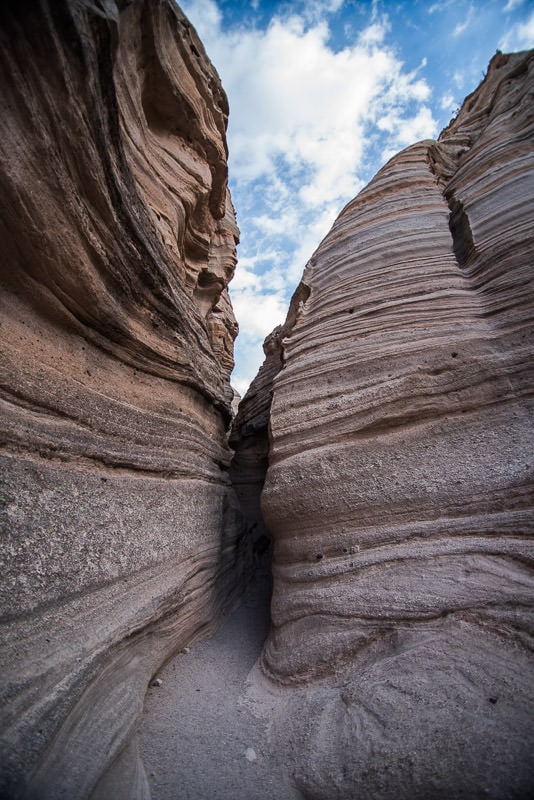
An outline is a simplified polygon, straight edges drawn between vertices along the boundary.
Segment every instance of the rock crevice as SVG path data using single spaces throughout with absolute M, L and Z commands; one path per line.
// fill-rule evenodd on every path
M 149 798 L 148 782 L 138 754 L 136 732 L 147 684 L 171 654 L 210 632 L 234 602 L 254 565 L 273 549 L 272 627 L 260 661 L 263 673 L 280 687 L 283 706 L 272 722 L 272 736 L 292 757 L 292 778 L 302 796 L 322 800 L 354 797 L 393 798 L 464 797 L 523 798 L 534 783 L 529 757 L 533 735 L 532 678 L 532 289 L 534 174 L 532 99 L 533 53 L 495 56 L 485 79 L 437 141 L 417 143 L 395 156 L 342 212 L 308 264 L 283 324 L 265 340 L 265 363 L 241 404 L 231 431 L 233 341 L 238 330 L 226 289 L 235 269 L 238 231 L 227 183 L 227 98 L 195 32 L 172 0 L 94 3 L 89 0 L 41 0 L 33 5 L 7 0 L 0 6 L 0 203 L 1 441 L 1 743 L 0 794 L 20 798 Z

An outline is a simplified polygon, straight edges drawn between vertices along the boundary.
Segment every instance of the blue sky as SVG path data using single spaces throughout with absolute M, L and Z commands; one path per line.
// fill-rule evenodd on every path
M 290 298 L 306 264 L 341 209 L 394 153 L 417 140 L 436 137 L 466 96 L 478 85 L 495 50 L 519 50 L 534 47 L 534 0 L 397 0 L 316 0 L 281 2 L 218 0 L 183 0 L 180 4 L 198 32 L 222 80 L 231 107 L 228 133 L 230 186 L 241 232 L 238 267 L 229 289 L 240 329 L 235 349 L 236 366 L 231 382 L 242 395 L 263 361 L 262 341 L 267 334 L 284 319 Z

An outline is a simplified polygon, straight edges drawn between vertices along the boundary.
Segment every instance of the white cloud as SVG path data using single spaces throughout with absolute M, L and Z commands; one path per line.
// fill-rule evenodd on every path
M 222 14 L 216 3 L 211 0 L 193 0 L 193 3 L 183 2 L 179 4 L 187 15 L 193 20 L 193 14 L 189 15 L 189 11 L 194 12 L 194 25 L 204 45 L 208 42 L 219 29 L 222 21 Z
M 499 49 L 508 52 L 516 50 L 531 49 L 534 45 L 534 10 L 524 22 L 519 22 L 512 26 L 504 35 L 499 44 Z
M 245 395 L 250 383 L 250 381 L 246 378 L 238 378 L 234 377 L 232 380 L 232 385 L 235 391 L 239 394 L 241 398 Z
M 303 17 L 309 22 L 315 22 L 321 19 L 325 14 L 331 14 L 336 12 L 340 9 L 344 2 L 344 0 L 308 0 L 303 10 Z
M 262 341 L 273 328 L 284 321 L 287 311 L 287 303 L 283 292 L 263 294 L 252 288 L 245 288 L 237 291 L 230 290 L 235 315 L 239 322 L 241 328 L 245 329 L 250 338 Z
M 408 119 L 401 120 L 396 136 L 399 146 L 404 147 L 416 141 L 435 137 L 437 133 L 437 124 L 432 115 L 431 109 L 423 105 L 415 116 Z
M 440 109 L 447 111 L 451 111 L 455 109 L 458 105 L 454 98 L 454 97 L 451 93 L 447 93 L 441 97 L 440 102 Z
M 443 2 L 437 2 L 428 8 L 428 13 L 431 14 L 442 11 L 450 6 L 454 0 L 443 0 Z
M 388 160 L 400 150 L 413 143 L 421 140 L 435 138 L 437 131 L 437 124 L 430 109 L 426 106 L 422 106 L 416 116 L 405 119 L 400 118 L 394 110 L 377 121 L 377 127 L 392 134 L 390 144 L 384 148 L 383 153 L 384 162 Z
M 223 33 L 217 21 L 217 14 L 205 11 L 208 0 L 195 0 L 183 5 L 186 11 L 200 17 L 202 25 L 200 32 L 210 56 L 216 64 L 231 100 L 231 111 L 229 135 L 231 164 L 234 180 L 251 181 L 260 178 L 272 179 L 277 175 L 279 158 L 283 158 L 289 171 L 304 167 L 309 177 L 300 194 L 302 201 L 309 205 L 319 205 L 339 197 L 346 197 L 352 183 L 347 177 L 360 165 L 365 141 L 364 124 L 378 106 L 399 102 L 422 101 L 429 96 L 429 88 L 425 81 L 403 71 L 393 51 L 381 45 L 388 29 L 387 18 L 373 22 L 361 32 L 356 44 L 337 53 L 328 47 L 329 30 L 325 20 L 308 27 L 303 17 L 295 15 L 283 20 L 275 18 L 267 30 L 248 29 Z
M 302 274 L 304 267 L 319 244 L 329 231 L 341 210 L 339 203 L 332 203 L 324 208 L 321 214 L 315 218 L 313 222 L 307 225 L 301 232 L 300 240 L 292 255 L 292 258 L 287 271 L 287 276 L 290 282 L 294 285 L 298 282 Z M 364 183 L 360 182 L 353 182 L 350 197 L 354 197 L 363 187 Z
M 383 42 L 386 32 L 389 30 L 389 26 L 387 22 L 387 17 L 384 17 L 380 23 L 374 23 L 370 25 L 361 32 L 358 38 L 358 42 L 360 46 L 368 47 L 380 44 Z
M 344 204 L 364 186 L 363 165 L 368 159 L 373 125 L 380 119 L 381 143 L 375 150 L 395 149 L 436 134 L 436 124 L 429 109 L 430 89 L 420 71 L 427 65 L 424 59 L 417 70 L 407 72 L 393 47 L 388 45 L 389 21 L 373 0 L 371 12 L 352 44 L 337 52 L 330 46 L 329 16 L 340 8 L 343 0 L 313 0 L 300 15 L 294 11 L 302 6 L 292 3 L 293 14 L 283 19 L 274 17 L 266 29 L 255 27 L 223 28 L 221 14 L 213 0 L 183 0 L 182 7 L 196 27 L 208 53 L 217 68 L 230 101 L 229 147 L 232 188 L 243 236 L 238 267 L 230 290 L 241 332 L 236 345 L 238 365 L 237 380 L 251 379 L 263 357 L 258 341 L 284 319 L 290 297 L 306 263 Z
M 461 90 L 464 88 L 466 81 L 465 76 L 461 71 L 457 70 L 456 70 L 453 75 L 453 80 L 457 87 Z
M 456 37 L 462 34 L 468 29 L 472 22 L 475 10 L 471 4 L 470 6 L 467 15 L 463 22 L 457 24 L 453 30 L 453 36 Z
M 525 0 L 508 0 L 503 10 L 505 12 L 509 12 L 513 11 L 523 5 L 524 1 Z
M 266 213 L 258 216 L 252 217 L 252 221 L 256 227 L 264 233 L 273 235 L 282 234 L 293 227 L 298 223 L 298 212 L 296 208 L 285 207 L 283 215 L 278 216 L 270 215 Z

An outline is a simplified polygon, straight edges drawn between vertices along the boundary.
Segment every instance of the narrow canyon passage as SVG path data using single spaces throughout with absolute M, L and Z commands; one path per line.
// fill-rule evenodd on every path
M 269 718 L 252 712 L 253 701 L 247 696 L 249 674 L 258 658 L 269 627 L 270 571 L 266 566 L 257 571 L 249 588 L 237 608 L 226 619 L 213 638 L 198 643 L 174 657 L 158 675 L 162 685 L 151 686 L 147 694 L 139 735 L 141 754 L 149 780 L 152 800 L 267 800 L 299 798 L 300 794 L 290 786 L 282 758 L 276 752 L 269 739 Z
M 412 144 L 391 158 L 343 209 L 305 266 L 284 321 L 264 339 L 265 360 L 238 407 L 231 381 L 239 316 L 257 332 L 281 308 L 282 262 L 267 228 L 253 223 L 262 240 L 236 265 L 240 235 L 228 181 L 228 98 L 197 34 L 174 0 L 38 0 L 0 0 L 0 546 L 0 800 L 355 800 L 533 800 L 534 464 L 534 313 L 532 271 L 534 260 L 534 52 L 494 55 L 485 76 L 438 138 Z M 297 249 L 288 262 L 288 281 L 317 230 L 274 207 L 282 246 L 293 236 Z M 269 125 L 271 95 L 265 83 L 244 110 Z M 312 174 L 294 173 L 302 201 L 334 202 L 314 190 Z M 265 304 L 243 293 L 234 313 L 228 287 L 237 267 L 235 288 L 261 290 Z M 421 96 L 422 75 L 412 82 L 399 61 L 394 78 Z M 338 185 L 359 189 L 362 177 L 346 170 Z M 385 120 L 382 88 L 370 117 Z M 272 197 L 254 180 L 254 194 L 271 206 Z M 250 54 L 250 74 L 262 59 Z M 268 567 L 269 536 L 276 554 Z M 328 192 L 337 181 L 326 169 Z

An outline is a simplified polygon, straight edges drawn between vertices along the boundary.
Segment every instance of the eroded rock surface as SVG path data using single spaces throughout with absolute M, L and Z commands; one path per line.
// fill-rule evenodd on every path
M 265 361 L 240 404 L 232 428 L 229 440 L 231 447 L 235 450 L 230 469 L 230 475 L 247 527 L 247 546 L 251 548 L 255 563 L 270 546 L 270 538 L 264 522 L 261 506 L 261 498 L 269 457 L 269 427 L 273 381 L 284 365 L 283 341 L 290 333 L 309 294 L 309 287 L 302 280 L 293 296 L 285 323 L 277 327 L 265 340 L 263 347 L 265 355 Z
M 0 7 L 1 365 L 2 748 L 0 794 L 4 797 L 61 798 L 146 796 L 147 784 L 132 738 L 148 680 L 172 652 L 213 628 L 221 609 L 231 603 L 239 571 L 242 527 L 228 476 L 231 452 L 226 442 L 232 396 L 229 383 L 236 326 L 226 289 L 234 269 L 238 232 L 227 187 L 225 128 L 229 108 L 219 80 L 190 24 L 171 0 L 95 4 L 85 0 L 53 0 L 31 3 L 6 1 Z
M 534 778 L 529 752 L 533 745 L 532 664 L 533 547 L 532 458 L 532 351 L 534 232 L 533 53 L 494 56 L 486 78 L 438 140 L 421 142 L 396 155 L 343 211 L 307 266 L 303 280 L 311 292 L 282 344 L 284 365 L 273 381 L 269 465 L 262 497 L 264 518 L 274 538 L 272 629 L 262 658 L 263 670 L 277 681 L 297 687 L 282 712 L 277 731 L 300 760 L 293 776 L 306 798 L 524 798 L 533 794 Z

